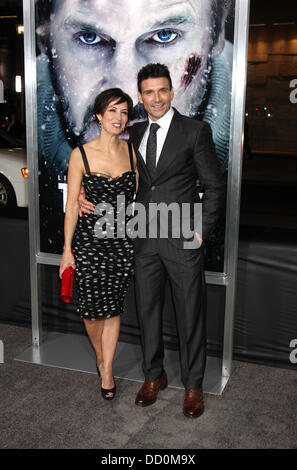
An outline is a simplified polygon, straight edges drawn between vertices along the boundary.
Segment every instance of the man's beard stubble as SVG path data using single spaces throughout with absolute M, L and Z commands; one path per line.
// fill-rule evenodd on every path
M 64 130 L 65 138 L 71 146 L 73 148 L 79 144 L 83 144 L 98 137 L 100 131 L 93 112 L 93 107 L 95 99 L 98 93 L 94 97 L 90 99 L 91 103 L 86 108 L 81 125 L 77 126 L 72 117 L 71 109 L 69 101 L 65 95 L 58 78 L 57 77 L 59 69 L 59 64 L 50 55 L 49 60 L 49 66 L 51 78 L 55 93 L 58 98 L 58 113 L 62 128 Z

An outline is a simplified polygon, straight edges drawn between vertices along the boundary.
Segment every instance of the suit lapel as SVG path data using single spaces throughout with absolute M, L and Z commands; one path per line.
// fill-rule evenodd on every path
M 145 131 L 148 125 L 148 120 L 144 120 L 146 121 L 139 122 L 133 125 L 133 129 L 132 127 L 131 132 L 134 148 L 138 150 Z
M 179 122 L 179 118 L 180 114 L 174 108 L 174 114 L 170 125 L 167 134 L 157 165 L 156 178 L 160 176 L 173 160 L 180 141 Z M 140 168 L 142 172 L 151 183 L 151 178 L 144 160 L 139 151 L 139 147 L 145 131 L 148 125 L 149 121 L 147 120 L 142 122 L 137 123 L 133 126 L 132 137 L 132 141 L 137 154 L 138 163 Z
M 137 159 L 140 171 L 144 174 L 149 181 L 151 181 L 150 175 L 144 160 L 139 150 L 139 147 L 146 129 L 148 125 L 149 121 L 147 120 L 142 122 L 137 123 L 133 126 L 132 135 L 132 140 L 134 147 L 136 151 Z
M 178 125 L 179 117 L 179 113 L 174 109 L 174 114 L 170 125 L 167 134 L 157 165 L 157 170 L 156 177 L 158 178 L 164 171 L 172 161 L 174 159 L 174 155 L 178 146 L 180 138 L 180 133 L 177 131 L 179 127 Z

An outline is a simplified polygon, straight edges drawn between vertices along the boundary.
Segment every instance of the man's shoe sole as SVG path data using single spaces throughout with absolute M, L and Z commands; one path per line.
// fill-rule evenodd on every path
M 204 413 L 204 409 L 202 410 L 197 414 L 193 415 L 192 414 L 188 414 L 183 410 L 184 417 L 185 415 L 187 418 L 191 418 L 194 419 L 199 417 Z

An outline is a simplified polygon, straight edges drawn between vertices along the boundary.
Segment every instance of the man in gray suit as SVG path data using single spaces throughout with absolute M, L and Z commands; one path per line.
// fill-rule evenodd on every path
M 197 202 L 196 183 L 197 177 L 204 192 L 202 215 L 202 233 L 195 233 L 201 247 L 194 249 L 186 249 L 185 238 L 181 235 L 178 239 L 172 235 L 174 222 L 169 226 L 168 237 L 135 239 L 135 267 L 136 301 L 143 348 L 143 369 L 146 380 L 136 396 L 136 405 L 147 406 L 155 403 L 159 391 L 167 386 L 167 376 L 163 367 L 164 347 L 162 335 L 162 315 L 166 278 L 170 279 L 176 316 L 180 350 L 181 376 L 186 391 L 183 410 L 185 416 L 194 418 L 200 416 L 204 410 L 202 386 L 206 359 L 206 297 L 203 264 L 203 255 L 202 242 L 210 236 L 222 213 L 225 197 L 225 182 L 220 169 L 214 146 L 210 127 L 207 123 L 186 117 L 170 106 L 174 94 L 170 75 L 166 66 L 159 64 L 148 64 L 138 72 L 138 97 L 148 114 L 148 121 L 133 124 L 131 131 L 131 139 L 138 156 L 139 184 L 136 202 L 144 204 L 148 208 L 150 203 L 189 204 L 192 210 Z

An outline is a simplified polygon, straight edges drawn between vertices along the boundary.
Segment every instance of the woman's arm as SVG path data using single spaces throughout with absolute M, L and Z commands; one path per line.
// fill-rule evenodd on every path
M 77 222 L 79 207 L 78 199 L 83 175 L 83 168 L 82 161 L 79 149 L 75 148 L 71 154 L 69 162 L 67 178 L 67 198 L 64 223 L 64 244 L 63 251 L 60 263 L 60 270 L 59 274 L 61 278 L 64 270 L 71 265 L 75 268 L 74 259 L 71 248 L 73 237 Z

